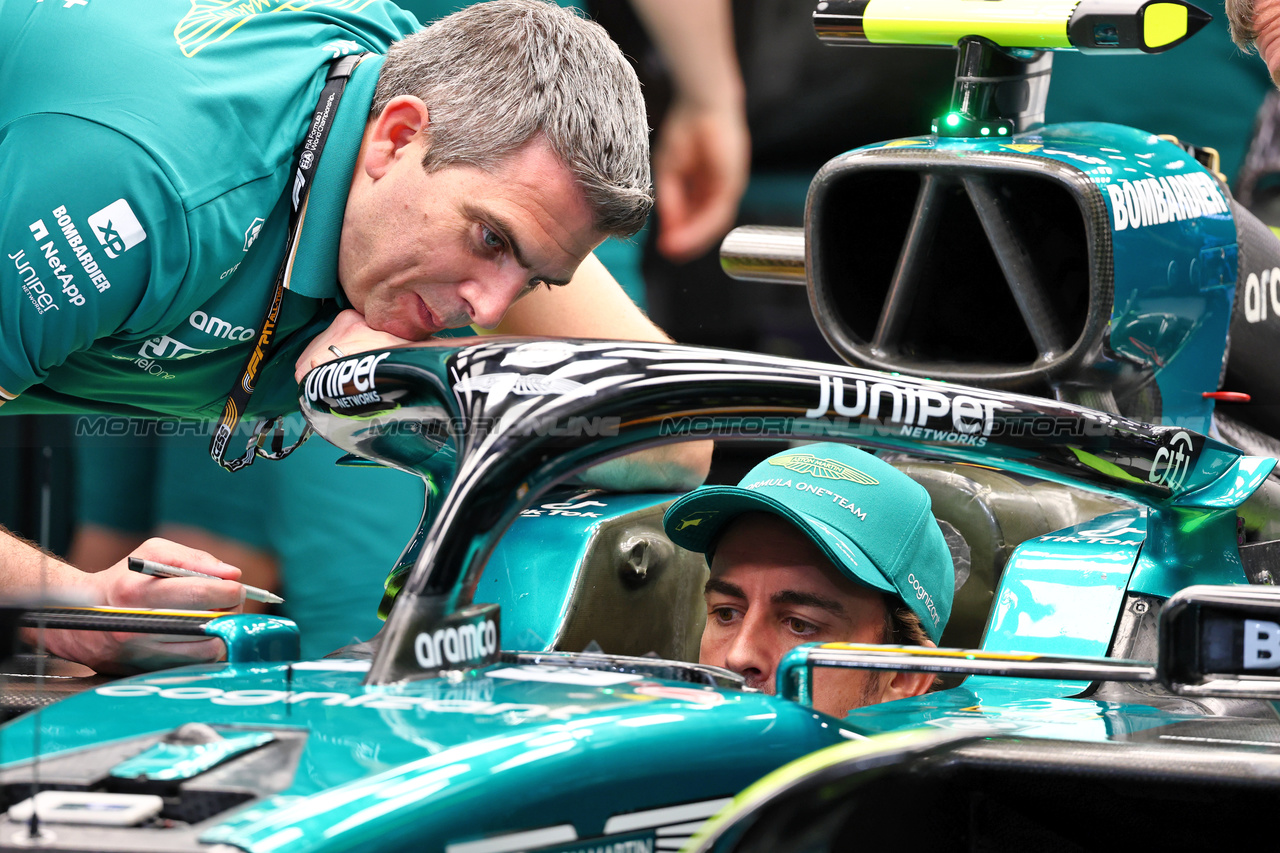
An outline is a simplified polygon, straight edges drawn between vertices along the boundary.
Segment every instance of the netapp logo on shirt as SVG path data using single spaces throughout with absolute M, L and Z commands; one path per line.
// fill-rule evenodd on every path
M 126 200 L 121 198 L 88 217 L 88 223 L 109 257 L 114 258 L 146 239 L 146 233 Z

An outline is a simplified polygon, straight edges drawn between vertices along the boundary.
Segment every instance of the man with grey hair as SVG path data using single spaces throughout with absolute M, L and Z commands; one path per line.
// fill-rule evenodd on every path
M 650 207 L 646 121 L 635 76 L 603 30 L 570 12 L 537 0 L 499 0 L 466 9 L 415 35 L 417 22 L 388 2 L 204 6 L 171 0 L 140 15 L 118 5 L 0 7 L 0 49 L 25 75 L 0 101 L 0 232 L 6 241 L 0 308 L 0 414 L 78 411 L 219 420 L 213 455 L 234 470 L 263 449 L 235 430 L 240 418 L 270 418 L 296 408 L 294 375 L 334 357 L 474 325 L 511 333 L 665 340 L 590 254 L 605 235 L 634 233 Z M 36 591 L 42 573 L 50 587 L 77 587 L 106 604 L 228 607 L 240 600 L 226 580 L 154 579 L 129 574 L 122 563 L 90 576 L 5 535 L 0 538 L 0 590 L 10 594 Z M 689 486 L 705 473 L 707 450 L 679 445 L 676 454 L 621 468 L 632 482 Z M 97 665 L 126 653 L 116 637 L 50 632 L 52 650 Z M 234 579 L 235 570 L 181 546 L 152 539 L 141 556 Z M 63 48 L 86 28 L 130 57 L 119 62 Z
M 1226 0 L 1225 7 L 1232 38 L 1244 50 L 1256 48 L 1266 64 L 1273 80 L 1280 86 L 1280 0 Z

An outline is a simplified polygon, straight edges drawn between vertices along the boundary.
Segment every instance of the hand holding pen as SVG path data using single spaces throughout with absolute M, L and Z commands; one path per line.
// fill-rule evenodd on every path
M 166 578 L 184 577 L 210 579 L 218 579 L 214 575 L 207 573 L 173 566 L 149 560 L 133 557 L 128 557 L 128 570 L 155 577 Z M 265 603 L 275 604 L 284 603 L 282 598 L 266 590 L 246 584 L 240 583 L 244 590 L 247 599 Z
M 158 583 L 138 572 L 130 571 L 128 558 L 100 571 L 84 571 L 50 560 L 49 585 L 62 587 L 91 603 L 108 607 L 239 612 L 247 598 L 245 586 L 239 582 L 240 570 L 201 550 L 159 538 L 151 538 L 134 549 L 133 557 L 165 566 L 178 565 L 198 570 L 198 576 L 180 583 Z M 71 630 L 45 630 L 47 649 L 55 655 L 84 664 L 98 671 L 124 674 L 172 666 L 221 660 L 226 652 L 222 640 L 212 637 L 202 639 L 184 635 L 140 634 L 111 631 Z

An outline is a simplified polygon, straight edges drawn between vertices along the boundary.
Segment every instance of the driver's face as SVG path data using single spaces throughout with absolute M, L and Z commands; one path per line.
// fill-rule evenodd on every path
M 339 278 L 347 297 L 372 328 L 417 341 L 445 329 L 474 324 L 488 329 L 496 326 L 512 303 L 537 287 L 567 283 L 580 263 L 604 237 L 594 230 L 590 208 L 569 171 L 543 141 L 534 141 L 516 152 L 493 171 L 455 165 L 428 174 L 421 165 L 424 135 L 396 148 L 372 176 L 357 169 L 344 218 L 339 256 Z
M 734 520 L 718 543 L 705 591 L 707 618 L 700 649 L 699 662 L 724 667 L 745 676 L 748 686 L 775 694 L 775 673 L 778 662 L 788 650 L 804 642 L 883 643 L 887 612 L 881 593 L 854 583 L 841 574 L 808 538 L 786 521 L 770 514 L 751 513 Z M 864 670 L 823 668 L 814 673 L 814 707 L 836 716 L 843 716 L 849 709 L 880 701 L 881 679 Z

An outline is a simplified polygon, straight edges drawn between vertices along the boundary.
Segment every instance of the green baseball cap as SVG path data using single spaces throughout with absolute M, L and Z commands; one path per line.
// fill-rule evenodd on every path
M 887 463 L 854 447 L 832 443 L 811 444 L 770 456 L 752 469 L 737 486 L 702 486 L 672 504 L 664 516 L 665 533 L 679 546 L 709 555 L 725 526 L 742 513 L 763 511 L 786 518 L 811 539 L 841 572 L 857 583 L 897 597 L 920 618 L 928 636 L 937 643 L 949 618 L 954 594 L 954 564 L 942 532 L 932 514 L 930 497 L 924 488 Z

